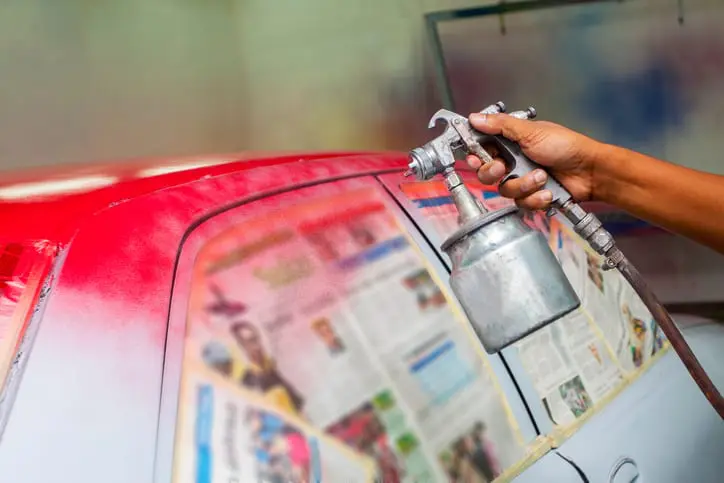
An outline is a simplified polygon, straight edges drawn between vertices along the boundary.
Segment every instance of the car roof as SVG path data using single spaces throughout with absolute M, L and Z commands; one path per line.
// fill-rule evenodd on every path
M 104 162 L 39 168 L 0 173 L 0 240 L 50 240 L 63 243 L 69 241 L 82 219 L 109 207 L 152 192 L 177 186 L 205 178 L 281 164 L 313 161 L 317 159 L 342 158 L 363 155 L 394 156 L 404 160 L 405 156 L 401 153 L 337 152 L 244 152 L 234 153 L 164 158 L 150 158 L 112 162 Z

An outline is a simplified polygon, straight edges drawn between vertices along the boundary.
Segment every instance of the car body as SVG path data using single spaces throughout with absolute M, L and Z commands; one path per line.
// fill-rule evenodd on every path
M 408 160 L 402 153 L 335 153 L 263 154 L 246 153 L 178 159 L 146 160 L 10 174 L 0 186 L 0 222 L 3 247 L 14 246 L 36 262 L 18 283 L 17 310 L 8 319 L 19 339 L 6 346 L 12 349 L 0 407 L 3 434 L 0 446 L 0 478 L 18 483 L 46 481 L 98 482 L 169 482 L 183 455 L 175 444 L 179 422 L 189 328 L 186 324 L 197 262 L 207 242 L 232 226 L 315 200 L 330 188 L 343 201 L 347 193 L 372 191 L 435 281 L 448 294 L 448 261 L 438 252 L 441 236 L 399 187 Z M 555 427 L 517 348 L 510 348 L 497 355 L 481 356 L 505 402 L 507 426 L 517 434 L 518 455 L 502 478 L 523 482 L 634 481 L 637 475 L 651 481 L 718 481 L 724 470 L 724 427 L 671 349 L 655 357 L 647 367 L 622 377 L 623 383 L 576 424 Z M 716 358 L 724 338 L 721 326 L 700 321 L 683 325 L 688 339 L 717 383 L 724 380 L 724 370 Z M 440 463 L 427 449 L 425 453 L 433 479 L 443 479 Z M 297 356 L 300 364 L 310 357 L 303 349 Z M 454 413 L 439 428 L 455 425 Z M 412 428 L 422 424 L 405 412 Z M 475 412 L 475 399 L 464 406 Z M 339 388 L 329 398 L 345 396 Z M 14 274 L 6 274 L 6 289 Z M 242 302 L 252 305 L 257 302 L 253 297 Z M 354 371 L 368 364 L 351 364 Z M 176 475 L 174 481 L 190 481 Z

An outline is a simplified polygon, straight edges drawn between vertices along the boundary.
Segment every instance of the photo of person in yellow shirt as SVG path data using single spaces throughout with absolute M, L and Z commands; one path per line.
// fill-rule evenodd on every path
M 266 352 L 258 328 L 247 322 L 236 322 L 231 327 L 231 333 L 245 356 L 246 362 L 240 382 L 245 388 L 264 394 L 275 406 L 293 414 L 301 414 L 305 401 L 295 388 L 280 374 L 272 357 Z
M 635 367 L 640 367 L 644 361 L 644 347 L 647 331 L 645 323 L 640 319 L 634 316 L 627 303 L 622 306 L 622 312 L 628 322 L 629 329 L 630 333 L 629 342 L 632 359 Z

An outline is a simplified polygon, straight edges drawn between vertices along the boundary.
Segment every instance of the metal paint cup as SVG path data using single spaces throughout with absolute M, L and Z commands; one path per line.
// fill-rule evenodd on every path
M 443 243 L 441 249 L 450 257 L 452 264 L 450 283 L 470 322 L 487 352 L 495 353 L 578 308 L 580 301 L 543 235 L 525 224 L 519 214 L 516 206 L 481 215 L 465 223 Z

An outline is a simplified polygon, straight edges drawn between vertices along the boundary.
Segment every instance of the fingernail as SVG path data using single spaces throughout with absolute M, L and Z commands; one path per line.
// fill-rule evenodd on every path
M 470 115 L 470 118 L 471 122 L 482 124 L 486 124 L 487 122 L 487 115 L 478 113 L 474 113 Z
M 537 184 L 541 184 L 545 182 L 546 178 L 547 177 L 545 172 L 541 170 L 535 170 L 533 174 L 534 179 Z
M 552 192 L 548 190 L 542 190 L 539 196 L 541 200 L 542 201 L 547 203 L 552 201 Z
M 503 176 L 505 173 L 505 168 L 502 164 L 498 162 L 494 162 L 490 168 L 489 172 L 490 172 L 491 176 L 498 178 Z

